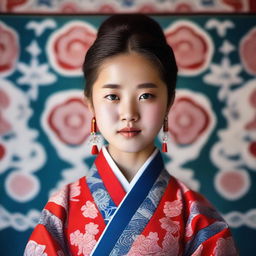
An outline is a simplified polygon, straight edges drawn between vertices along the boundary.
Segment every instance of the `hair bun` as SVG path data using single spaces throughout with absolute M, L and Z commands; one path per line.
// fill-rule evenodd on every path
M 112 16 L 111 16 L 105 20 L 99 28 L 97 36 L 100 37 L 111 33 L 112 34 L 129 32 L 129 34 L 148 34 L 160 40 L 162 40 L 166 41 L 165 35 L 164 34 L 160 25 L 151 18 L 143 14 L 117 14 Z

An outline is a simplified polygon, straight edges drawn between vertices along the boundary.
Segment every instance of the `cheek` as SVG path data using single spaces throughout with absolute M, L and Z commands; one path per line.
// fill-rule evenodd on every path
M 106 127 L 104 126 L 110 127 L 106 124 L 112 123 L 113 126 L 113 121 L 116 120 L 117 116 L 117 112 L 114 106 L 109 104 L 99 104 L 101 105 L 97 105 L 97 106 L 95 109 L 95 114 L 96 118 L 99 128 L 102 127 Z
M 149 123 L 150 124 L 155 124 L 157 126 L 161 127 L 165 116 L 166 108 L 161 104 L 153 104 L 155 105 L 146 106 L 148 107 L 144 109 L 144 115 Z

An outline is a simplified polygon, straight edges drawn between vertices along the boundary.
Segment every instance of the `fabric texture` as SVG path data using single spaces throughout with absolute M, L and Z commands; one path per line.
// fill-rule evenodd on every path
M 131 190 L 126 195 L 123 188 L 116 178 L 102 178 L 101 174 L 105 172 L 106 168 L 111 172 L 110 167 L 101 151 L 88 175 L 71 184 L 66 186 L 50 198 L 41 214 L 40 221 L 32 234 L 25 251 L 24 256 L 37 256 L 40 249 L 40 255 L 92 255 L 96 256 L 109 255 L 116 256 L 127 255 L 153 255 L 157 256 L 194 255 L 238 255 L 228 227 L 222 218 L 206 199 L 199 194 L 191 190 L 182 183 L 173 177 L 165 170 L 160 152 L 155 156 Z M 113 187 L 108 187 L 113 181 L 117 185 Z

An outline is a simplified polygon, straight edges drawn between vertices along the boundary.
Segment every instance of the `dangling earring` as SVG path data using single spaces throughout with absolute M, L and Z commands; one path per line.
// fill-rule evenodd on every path
M 97 128 L 96 121 L 95 117 L 93 117 L 91 123 L 91 136 L 90 141 L 89 141 L 92 146 L 91 154 L 93 155 L 97 155 L 99 152 L 97 144 L 99 143 L 99 136 L 95 133 L 97 133 Z
M 166 116 L 164 120 L 163 127 L 163 131 L 162 146 L 162 152 L 168 152 L 167 149 L 168 132 L 168 117 Z

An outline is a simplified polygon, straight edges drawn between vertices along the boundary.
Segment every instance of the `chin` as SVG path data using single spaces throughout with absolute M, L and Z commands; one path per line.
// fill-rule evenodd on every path
M 121 152 L 132 153 L 138 153 L 142 151 L 147 149 L 148 147 L 149 146 L 144 146 L 144 147 L 140 145 L 137 146 L 135 145 L 132 146 L 130 145 L 128 146 L 118 147 L 118 148 Z

